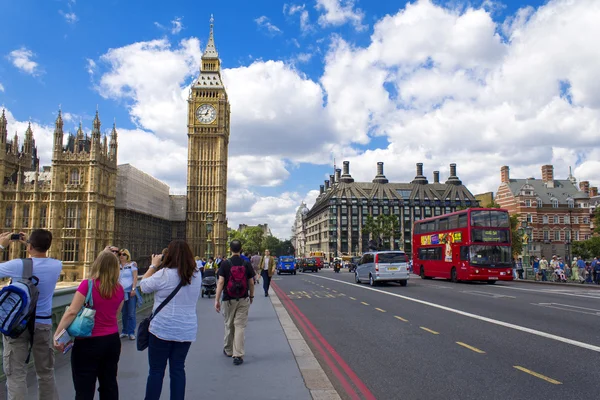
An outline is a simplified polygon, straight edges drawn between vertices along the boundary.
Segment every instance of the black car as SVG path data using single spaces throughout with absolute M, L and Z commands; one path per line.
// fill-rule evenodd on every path
M 314 272 L 318 272 L 318 268 L 316 260 L 313 258 L 306 258 L 303 263 L 301 267 L 301 272 L 311 271 Z

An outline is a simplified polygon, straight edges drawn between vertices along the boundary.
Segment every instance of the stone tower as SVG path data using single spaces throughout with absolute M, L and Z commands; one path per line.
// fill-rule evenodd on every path
M 211 16 L 210 33 L 206 48 L 202 57 L 200 74 L 196 82 L 192 86 L 188 100 L 188 157 L 186 238 L 194 254 L 200 256 L 226 255 L 227 229 L 226 208 L 228 148 L 230 129 L 230 107 L 221 74 L 219 56 L 214 42 L 213 27 L 213 19 Z

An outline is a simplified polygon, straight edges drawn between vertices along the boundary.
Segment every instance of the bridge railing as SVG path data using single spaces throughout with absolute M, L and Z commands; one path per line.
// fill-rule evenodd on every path
M 78 286 L 78 285 L 73 287 L 58 289 L 54 292 L 52 306 L 52 316 L 53 332 L 55 331 L 65 311 L 66 306 L 70 305 Z M 143 303 L 138 309 L 138 313 L 152 308 L 153 304 L 154 294 L 146 294 L 142 293 Z M 4 381 L 5 377 L 3 367 L 0 371 L 0 381 Z M 0 351 L 3 351 L 3 344 L 0 340 Z M 119 323 L 122 315 L 118 315 Z M 33 362 L 30 362 L 30 367 L 33 367 Z M 0 359 L 0 366 L 2 362 L 2 359 Z

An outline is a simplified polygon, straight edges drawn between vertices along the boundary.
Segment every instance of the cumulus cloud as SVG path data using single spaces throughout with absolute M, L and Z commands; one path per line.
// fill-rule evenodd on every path
M 259 27 L 267 31 L 268 33 L 273 34 L 278 34 L 283 33 L 281 29 L 275 25 L 271 23 L 269 18 L 265 16 L 260 16 L 254 20 Z
M 350 23 L 359 31 L 366 29 L 368 27 L 362 24 L 364 13 L 361 9 L 355 8 L 355 4 L 354 0 L 317 0 L 316 9 L 319 11 L 323 12 L 319 17 L 318 21 L 320 25 L 324 27 L 329 26 L 338 26 Z
M 41 71 L 37 62 L 33 61 L 35 54 L 30 50 L 25 47 L 20 48 L 12 51 L 8 54 L 8 58 L 16 68 L 28 74 L 33 76 L 37 76 L 41 74 Z

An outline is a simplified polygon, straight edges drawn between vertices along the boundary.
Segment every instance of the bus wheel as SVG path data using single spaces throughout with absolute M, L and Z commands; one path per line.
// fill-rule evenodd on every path
M 488 279 L 487 284 L 494 284 L 497 282 L 494 280 L 489 280 Z
M 456 283 L 458 282 L 456 270 L 457 269 L 453 267 L 451 270 L 451 282 Z

